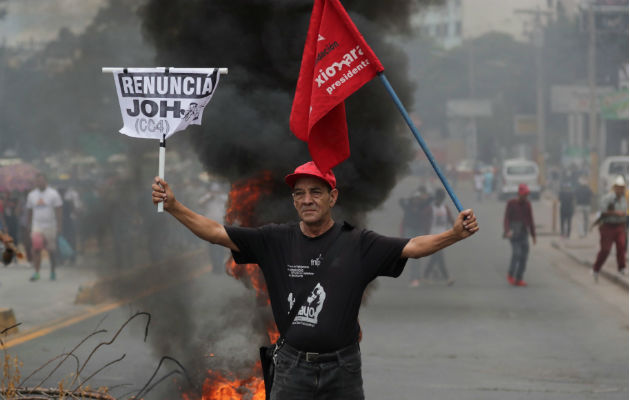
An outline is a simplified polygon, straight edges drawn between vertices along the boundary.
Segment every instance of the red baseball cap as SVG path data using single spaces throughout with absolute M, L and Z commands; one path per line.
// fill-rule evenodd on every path
M 285 181 L 289 186 L 293 188 L 297 180 L 301 177 L 306 176 L 310 176 L 318 178 L 324 180 L 333 190 L 336 186 L 336 179 L 331 169 L 327 173 L 322 173 L 313 161 L 308 162 L 299 166 L 295 169 L 294 173 L 290 174 L 285 177 Z
M 530 193 L 530 190 L 527 184 L 521 183 L 518 187 L 518 194 L 521 195 L 525 195 Z

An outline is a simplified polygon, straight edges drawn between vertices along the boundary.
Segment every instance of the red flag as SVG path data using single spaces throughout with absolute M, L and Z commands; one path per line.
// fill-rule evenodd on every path
M 303 54 L 302 61 L 290 118 L 290 129 L 300 139 L 307 142 L 312 159 L 322 171 L 327 171 L 349 157 L 350 153 L 345 112 L 344 100 L 384 69 L 380 62 L 366 42 L 338 0 L 315 0 Z

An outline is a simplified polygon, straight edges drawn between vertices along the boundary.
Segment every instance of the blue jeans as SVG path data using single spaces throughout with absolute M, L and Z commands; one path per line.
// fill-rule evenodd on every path
M 528 238 L 524 236 L 524 238 L 516 240 L 510 240 L 512 248 L 512 254 L 509 271 L 509 276 L 512 276 L 517 281 L 522 280 L 524 272 L 526 268 L 527 259 L 529 250 L 529 245 Z
M 359 348 L 357 344 L 339 351 L 320 355 L 320 360 L 307 360 L 306 353 L 297 350 L 285 343 L 276 355 L 274 380 L 270 396 L 271 400 L 364 400 L 361 367 L 361 357 Z

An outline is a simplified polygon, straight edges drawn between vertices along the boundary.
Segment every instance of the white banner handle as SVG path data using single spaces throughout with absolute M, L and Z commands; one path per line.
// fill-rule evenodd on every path
M 162 179 L 164 179 L 165 162 L 166 140 L 166 139 L 163 135 L 163 139 L 160 141 L 159 154 L 158 176 Z M 162 214 L 163 210 L 163 206 L 164 206 L 163 202 L 159 202 L 157 205 L 157 212 Z

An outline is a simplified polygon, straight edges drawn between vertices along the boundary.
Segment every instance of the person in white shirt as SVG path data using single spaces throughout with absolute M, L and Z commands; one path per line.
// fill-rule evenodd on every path
M 481 202 L 483 198 L 484 180 L 484 174 L 479 170 L 475 170 L 473 178 L 474 184 L 474 188 L 477 195 L 477 202 Z
M 51 268 L 50 280 L 55 280 L 56 249 L 57 237 L 60 234 L 62 226 L 62 199 L 58 192 L 54 189 L 48 186 L 46 176 L 41 173 L 37 175 L 35 183 L 36 187 L 27 195 L 26 207 L 28 211 L 28 226 L 30 231 L 32 246 L 32 258 L 35 271 L 30 280 L 35 281 L 41 278 L 39 274 L 41 265 L 41 251 L 46 249 L 49 255 Z

